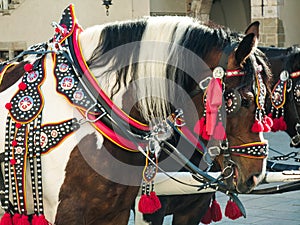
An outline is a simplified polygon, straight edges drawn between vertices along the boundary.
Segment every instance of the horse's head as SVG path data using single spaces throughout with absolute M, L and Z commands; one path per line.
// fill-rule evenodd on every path
M 88 64 L 95 74 L 99 82 L 106 84 L 108 93 L 112 93 L 113 100 L 122 99 L 122 108 L 136 119 L 150 124 L 153 119 L 164 120 L 178 108 L 182 108 L 187 126 L 192 129 L 200 118 L 206 117 L 206 127 L 210 126 L 209 135 L 199 135 L 204 136 L 208 146 L 217 147 L 222 150 L 217 159 L 225 173 L 229 173 L 226 180 L 230 188 L 236 188 L 240 192 L 249 192 L 257 185 L 265 169 L 266 146 L 262 144 L 261 132 L 252 132 L 252 126 L 256 123 L 261 123 L 264 115 L 263 102 L 256 100 L 265 97 L 265 79 L 268 73 L 267 67 L 259 54 L 255 53 L 258 36 L 258 23 L 254 23 L 247 29 L 245 37 L 217 27 L 205 26 L 190 18 L 170 17 L 155 17 L 129 23 L 112 24 L 106 27 L 98 27 L 91 30 L 86 30 L 81 37 L 81 45 L 83 50 L 88 49 L 84 54 Z M 222 122 L 226 130 L 226 139 L 221 132 L 216 140 L 210 141 L 215 127 L 217 131 L 220 127 L 218 122 Z M 214 105 L 214 100 L 219 101 L 221 97 L 221 104 L 207 108 L 208 103 Z M 219 76 L 220 69 L 220 65 L 225 69 L 224 76 Z M 225 116 L 220 113 L 226 108 L 228 112 Z M 214 70 L 214 78 L 210 80 L 211 71 Z M 225 142 L 229 144 L 225 150 L 224 146 Z M 95 49 L 91 51 L 90 47 L 94 45 Z M 201 132 L 205 130 L 201 126 Z M 213 87 L 209 88 L 213 82 Z
M 224 105 L 219 107 L 219 113 L 223 107 L 226 112 L 223 116 L 223 125 L 225 125 L 226 137 L 224 138 L 217 135 L 218 141 L 214 140 L 215 133 L 212 133 L 211 139 L 202 134 L 203 138 L 208 140 L 208 149 L 214 149 L 216 146 L 220 148 L 220 153 L 216 158 L 222 169 L 225 177 L 225 181 L 230 189 L 235 189 L 239 192 L 244 193 L 250 192 L 263 178 L 265 171 L 265 164 L 267 153 L 267 146 L 262 136 L 263 128 L 260 126 L 265 126 L 265 130 L 269 128 L 265 121 L 266 115 L 264 109 L 264 99 L 269 88 L 270 71 L 265 61 L 264 55 L 256 49 L 256 46 L 259 33 L 259 23 L 253 23 L 248 28 L 244 37 L 239 43 L 227 44 L 225 48 L 217 53 L 213 51 L 207 62 L 209 67 L 213 69 L 220 65 L 226 70 L 222 76 L 222 83 L 223 101 Z M 208 96 L 209 92 L 208 88 L 204 94 L 207 107 L 207 101 L 212 101 Z M 206 119 L 206 127 L 208 122 L 207 119 L 208 110 L 213 111 L 205 107 Z M 216 121 L 217 126 L 214 132 L 221 132 Z M 198 96 L 196 101 L 200 101 L 203 96 Z M 221 121 L 221 116 L 217 114 L 217 120 Z M 215 88 L 213 95 L 217 94 Z
M 300 147 L 300 90 L 299 86 L 300 82 L 299 74 L 300 68 L 300 49 L 295 46 L 287 48 L 281 48 L 269 47 L 267 48 L 259 47 L 266 55 L 270 63 L 273 75 L 272 94 L 268 99 L 267 106 L 267 111 L 272 115 L 274 122 L 272 129 L 275 132 L 280 130 L 282 131 L 286 131 L 291 138 L 291 147 Z
M 287 85 L 286 100 L 284 107 L 284 119 L 287 125 L 286 127 L 286 131 L 291 138 L 291 147 L 295 147 L 300 148 L 300 48 L 295 48 L 286 58 L 284 65 L 284 70 L 288 71 L 289 77 L 287 81 Z M 277 81 L 281 79 L 281 75 L 277 77 Z

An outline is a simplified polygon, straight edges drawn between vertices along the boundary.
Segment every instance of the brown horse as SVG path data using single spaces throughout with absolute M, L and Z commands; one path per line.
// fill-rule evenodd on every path
M 300 55 L 300 48 L 293 46 L 288 48 L 262 47 L 261 49 L 266 55 L 268 57 L 273 75 L 272 94 L 268 99 L 267 104 L 268 112 L 272 111 L 273 117 L 275 117 L 275 121 L 281 117 L 283 122 L 278 123 L 279 125 L 275 123 L 273 129 L 271 130 L 275 132 L 279 130 L 285 131 L 291 138 L 291 142 L 289 146 L 299 148 L 300 146 L 300 121 L 299 114 L 300 116 L 299 93 L 299 87 Z M 280 124 L 284 124 L 285 125 L 281 128 Z
M 214 196 L 214 193 L 204 193 L 202 194 L 195 194 L 175 195 L 159 196 L 159 197 L 163 203 L 162 208 L 153 214 L 144 214 L 144 218 L 149 222 L 155 225 L 159 225 L 163 223 L 164 216 L 172 214 L 173 216 L 172 223 L 173 225 L 178 224 L 195 224 L 195 225 L 199 224 L 202 218 L 209 207 L 212 200 L 212 196 Z M 245 110 L 243 114 L 231 114 L 227 119 L 227 124 L 239 124 L 235 127 L 230 130 L 235 134 L 234 138 L 239 140 L 243 139 L 240 135 L 246 131 L 255 135 L 251 130 L 252 120 L 246 121 L 242 124 L 245 125 L 240 127 L 241 123 L 237 123 L 243 119 L 239 116 L 244 116 L 247 114 L 246 111 L 249 110 L 249 99 L 255 98 L 255 92 L 251 88 L 251 86 L 248 82 L 248 86 L 244 87 L 239 90 L 243 100 L 243 104 L 241 104 L 242 110 Z M 222 161 L 218 157 L 210 171 L 220 171 L 219 165 L 222 165 Z M 246 35 L 249 31 L 249 29 L 255 27 L 255 33 L 258 34 L 258 23 L 253 23 L 245 30 Z M 257 50 L 255 54 L 262 61 L 267 60 L 260 50 Z M 199 165 L 199 160 L 194 160 L 199 156 L 191 155 L 193 156 L 189 159 L 197 165 Z M 245 182 L 251 183 L 253 181 L 249 180 Z M 229 99 L 226 104 L 231 104 Z M 271 74 L 268 70 L 266 74 Z M 245 161 L 241 163 L 245 165 Z
M 273 74 L 273 79 L 272 90 L 280 79 L 280 75 L 283 70 L 285 70 L 294 75 L 289 77 L 291 83 L 288 83 L 290 91 L 285 93 L 286 97 L 284 108 L 285 121 L 287 122 L 286 127 L 287 133 L 295 140 L 291 142 L 291 146 L 295 147 L 299 147 L 299 143 L 297 138 L 299 134 L 295 128 L 297 123 L 299 123 L 299 108 L 296 102 L 294 92 L 291 88 L 295 89 L 298 79 L 297 72 L 300 71 L 300 50 L 295 46 L 287 48 L 265 47 L 259 47 L 260 50 L 266 54 Z M 144 215 L 145 218 L 153 224 L 161 224 L 165 215 L 173 214 L 173 224 L 199 224 L 204 212 L 206 211 L 211 201 L 211 194 L 200 194 L 198 195 L 178 195 L 160 196 L 161 201 L 164 203 L 162 209 L 151 215 Z M 269 160 L 267 165 L 272 171 L 281 170 L 279 171 L 286 170 L 291 166 L 283 164 L 275 163 Z M 271 109 L 271 95 L 267 100 L 267 112 L 269 113 Z
M 127 224 L 131 207 L 138 193 L 142 178 L 145 189 L 144 194 L 150 198 L 151 181 L 156 171 L 153 167 L 161 150 L 168 148 L 168 143 L 181 151 L 188 150 L 190 156 L 194 151 L 196 143 L 187 149 L 182 149 L 173 129 L 165 122 L 167 118 L 174 118 L 172 125 L 178 128 L 186 127 L 193 136 L 199 135 L 208 147 L 219 150 L 216 160 L 223 171 L 224 181 L 219 181 L 220 191 L 226 183 L 227 193 L 235 192 L 246 193 L 254 189 L 264 175 L 267 149 L 259 130 L 251 131 L 252 124 L 263 123 L 265 88 L 269 80 L 269 70 L 264 60 L 255 55 L 258 32 L 258 23 L 251 24 L 243 37 L 222 28 L 204 25 L 190 18 L 174 17 L 155 17 L 96 26 L 83 30 L 76 22 L 72 6 L 68 6 L 59 25 L 54 23 L 56 33 L 50 41 L 34 46 L 23 54 L 34 54 L 19 65 L 3 64 L 0 91 L 2 109 L 0 123 L 7 128 L 0 131 L 1 152 L 4 152 L 4 199 L 2 205 L 6 211 L 2 221 L 12 220 L 17 224 L 28 220 L 27 215 L 34 214 L 32 221 L 45 221 L 45 217 L 55 225 L 68 224 Z M 162 156 L 160 164 L 170 164 L 171 158 Z M 177 114 L 179 107 L 184 112 L 184 119 Z M 223 92 L 227 104 L 222 104 Z M 221 113 L 226 108 L 228 115 Z M 251 90 L 256 84 L 256 91 Z M 212 78 L 210 69 L 214 71 Z

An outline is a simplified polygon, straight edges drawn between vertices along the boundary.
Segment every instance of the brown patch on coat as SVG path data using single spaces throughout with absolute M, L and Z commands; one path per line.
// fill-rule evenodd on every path
M 1 83 L 0 84 L 0 92 L 4 91 L 14 84 L 14 83 L 22 77 L 25 71 L 24 70 L 24 65 L 28 62 L 22 62 L 18 64 L 9 68 L 8 69 L 3 75 L 3 79 Z
M 114 182 L 110 180 L 109 176 L 113 177 L 116 176 L 124 177 L 124 181 L 140 183 L 142 167 L 133 167 L 131 171 L 126 171 L 112 160 L 110 152 L 114 153 L 114 157 L 120 157 L 127 158 L 127 161 L 136 162 L 142 160 L 141 154 L 128 152 L 118 148 L 109 141 L 104 141 L 104 147 L 97 149 L 96 142 L 96 138 L 94 134 L 90 134 L 85 137 L 71 153 L 66 169 L 65 179 L 59 194 L 59 202 L 55 222 L 56 225 L 63 225 L 70 224 L 75 225 L 80 224 L 97 225 L 101 224 L 110 225 L 122 224 L 127 225 L 130 213 L 130 207 L 134 202 L 140 186 L 130 186 Z M 96 172 L 101 170 L 105 171 L 103 176 L 102 172 Z

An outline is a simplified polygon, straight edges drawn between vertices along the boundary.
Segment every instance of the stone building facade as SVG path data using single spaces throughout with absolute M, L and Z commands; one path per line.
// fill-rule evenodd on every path
M 297 21 L 297 15 L 300 8 L 300 1 L 296 0 L 186 0 L 187 14 L 198 18 L 205 21 L 212 20 L 217 23 L 236 29 L 242 32 L 244 27 L 251 22 L 255 21 L 259 21 L 261 25 L 260 28 L 260 45 L 265 46 L 287 47 L 288 46 L 300 44 L 300 29 L 296 28 L 300 26 Z
M 298 11 L 300 8 L 300 0 L 112 0 L 113 5 L 110 7 L 109 16 L 106 16 L 105 8 L 102 4 L 103 0 L 54 0 L 50 1 L 44 0 L 0 0 L 0 26 L 2 30 L 0 37 L 0 58 L 12 58 L 19 52 L 33 44 L 45 41 L 53 34 L 53 30 L 50 25 L 52 21 L 58 21 L 62 11 L 68 4 L 73 3 L 80 23 L 84 28 L 98 24 L 102 24 L 107 22 L 138 18 L 151 15 L 155 16 L 160 15 L 177 15 L 182 16 L 186 15 L 196 17 L 201 20 L 206 21 L 211 20 L 216 23 L 226 26 L 236 31 L 243 32 L 250 22 L 258 20 L 261 24 L 260 34 L 260 45 L 267 46 L 287 47 L 300 44 L 300 31 L 298 21 Z

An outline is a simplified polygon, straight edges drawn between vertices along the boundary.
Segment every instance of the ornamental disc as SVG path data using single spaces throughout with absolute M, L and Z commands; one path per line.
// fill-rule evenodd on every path
M 33 102 L 34 104 L 33 98 L 29 96 L 25 96 L 23 97 L 19 100 L 18 105 L 19 109 L 24 112 L 27 111 L 29 111 L 33 106 Z

